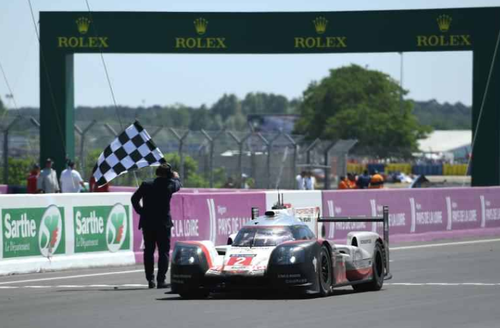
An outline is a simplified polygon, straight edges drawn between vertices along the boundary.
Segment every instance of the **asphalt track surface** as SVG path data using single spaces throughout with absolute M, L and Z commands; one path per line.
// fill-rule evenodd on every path
M 336 291 L 334 295 L 324 298 L 304 298 L 282 299 L 271 296 L 232 294 L 216 294 L 205 300 L 183 300 L 165 290 L 147 290 L 141 266 L 67 271 L 54 273 L 43 273 L 0 277 L 0 327 L 84 328 L 95 327 L 215 327 L 219 328 L 230 327 L 244 328 L 249 327 L 296 328 L 313 327 L 444 327 L 500 327 L 500 238 L 486 240 L 474 240 L 459 244 L 429 245 L 438 243 L 413 244 L 406 248 L 396 245 L 391 253 L 391 263 L 394 279 L 387 282 L 380 292 L 354 293 L 351 288 L 343 288 Z

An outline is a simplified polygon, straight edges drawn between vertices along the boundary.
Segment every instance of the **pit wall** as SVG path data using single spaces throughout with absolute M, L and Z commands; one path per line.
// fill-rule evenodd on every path
M 85 267 L 120 265 L 142 263 L 142 253 L 143 245 L 142 232 L 138 230 L 139 217 L 132 208 L 130 201 L 131 193 L 120 193 L 64 195 L 0 195 L 0 213 L 2 220 L 0 226 L 0 274 Z M 467 236 L 500 236 L 500 187 L 480 188 L 453 188 L 431 189 L 332 191 L 280 191 L 284 204 L 290 208 L 317 233 L 315 218 L 319 215 L 331 217 L 348 216 L 378 216 L 382 214 L 382 206 L 389 205 L 391 242 L 450 239 Z M 177 240 L 210 240 L 217 244 L 225 244 L 230 235 L 237 232 L 251 217 L 251 207 L 258 207 L 261 215 L 278 201 L 277 191 L 254 191 L 190 192 L 175 193 L 171 203 L 173 222 L 171 249 Z M 344 242 L 349 231 L 353 230 L 382 231 L 380 225 L 357 223 L 325 224 L 326 238 Z M 92 223 L 96 217 L 102 219 L 100 233 Z M 127 214 L 120 214 L 127 219 L 120 226 L 119 217 L 122 207 Z M 83 232 L 82 218 L 91 218 Z M 20 221 L 18 230 L 13 229 L 13 220 Z M 117 242 L 116 237 L 120 230 L 123 238 Z
M 115 193 L 104 196 L 97 194 L 60 194 L 38 195 L 0 195 L 0 275 L 102 266 L 135 264 L 133 249 L 132 210 L 129 193 Z

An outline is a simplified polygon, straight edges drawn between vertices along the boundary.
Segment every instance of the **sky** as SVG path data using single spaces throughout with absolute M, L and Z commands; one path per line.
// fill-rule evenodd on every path
M 352 63 L 387 73 L 399 82 L 401 75 L 401 56 L 397 53 L 379 54 L 277 55 L 121 55 L 104 54 L 117 104 L 131 106 L 171 105 L 178 103 L 192 106 L 211 105 L 225 93 L 233 93 L 242 99 L 248 92 L 265 92 L 283 95 L 290 99 L 300 97 L 311 81 L 317 81 L 328 75 L 328 70 L 348 65 Z M 346 1 L 324 0 L 255 0 L 249 1 L 219 0 L 133 0 L 88 0 L 92 11 L 151 11 L 162 12 L 185 11 L 189 12 L 222 11 L 236 12 L 273 11 L 345 11 L 477 7 L 500 6 L 500 0 L 356 0 Z M 39 107 L 39 49 L 28 0 L 0 0 L 0 61 L 15 99 L 5 97 L 10 93 L 4 78 L 0 74 L 0 97 L 9 108 L 30 106 Z M 472 102 L 472 52 L 433 52 L 429 53 L 403 53 L 403 87 L 409 91 L 407 98 L 418 100 L 428 100 L 435 99 L 440 102 L 461 102 L 469 106 Z M 100 56 L 96 55 L 75 55 L 75 105 L 95 106 L 100 105 L 112 105 L 113 101 Z M 30 0 L 37 20 L 40 11 L 87 11 L 86 0 Z

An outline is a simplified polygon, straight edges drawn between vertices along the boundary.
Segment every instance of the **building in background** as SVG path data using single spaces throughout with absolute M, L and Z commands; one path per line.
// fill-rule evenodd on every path
M 425 139 L 419 140 L 419 153 L 413 154 L 418 158 L 429 160 L 440 160 L 452 163 L 455 162 L 465 162 L 470 158 L 472 139 L 472 130 L 435 130 Z

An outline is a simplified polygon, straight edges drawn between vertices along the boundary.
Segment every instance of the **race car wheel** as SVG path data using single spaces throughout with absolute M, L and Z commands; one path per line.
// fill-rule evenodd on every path
M 356 291 L 377 291 L 381 289 L 383 285 L 384 279 L 384 274 L 386 265 L 385 262 L 386 257 L 385 256 L 385 251 L 383 246 L 381 242 L 377 241 L 374 249 L 372 269 L 373 271 L 373 276 L 371 282 L 361 284 L 353 285 L 353 289 Z
M 319 290 L 321 296 L 325 296 L 329 295 L 331 289 L 332 283 L 332 276 L 331 272 L 332 268 L 331 259 L 328 249 L 324 246 L 322 246 L 319 256 L 318 271 Z

